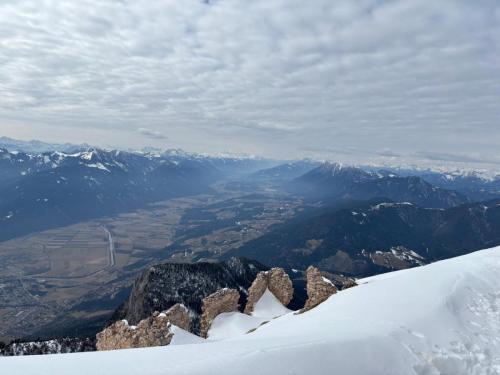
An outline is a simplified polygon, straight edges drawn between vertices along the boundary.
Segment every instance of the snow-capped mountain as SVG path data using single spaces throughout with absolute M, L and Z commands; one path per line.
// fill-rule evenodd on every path
M 222 175 L 212 164 L 203 160 L 172 160 L 165 158 L 118 151 L 108 151 L 92 149 L 72 154 L 51 152 L 33 155 L 22 153 L 12 152 L 2 149 L 0 153 L 0 170 L 2 174 L 0 185 L 0 223 L 2 227 L 0 239 L 6 239 L 34 231 L 74 222 L 84 219 L 121 212 L 139 207 L 149 202 L 176 196 L 195 194 L 207 191 L 209 184 Z
M 282 164 L 269 168 L 260 170 L 256 172 L 252 175 L 253 178 L 264 179 L 269 179 L 281 181 L 285 182 L 291 180 L 300 176 L 306 173 L 319 166 L 321 163 L 309 160 L 300 160 Z
M 78 145 L 67 143 L 62 144 L 60 143 L 49 143 L 37 140 L 25 141 L 11 138 L 7 137 L 0 137 L 0 148 L 4 148 L 13 151 L 28 153 L 39 153 L 50 152 L 56 150 L 67 153 L 73 153 L 79 150 L 86 149 L 90 147 L 88 144 L 84 144 Z
M 163 347 L 62 355 L 4 358 L 0 360 L 1 369 L 10 375 L 51 374 L 152 374 L 249 374 L 330 374 L 334 371 L 341 374 L 362 375 L 412 374 L 417 375 L 440 374 L 462 374 L 473 375 L 496 374 L 500 368 L 500 294 L 500 248 L 494 248 L 421 267 L 358 280 L 359 286 L 341 291 L 317 307 L 303 314 L 286 313 L 252 330 L 230 330 L 233 320 L 227 319 L 216 325 L 217 333 L 232 332 L 231 336 L 224 335 L 203 341 L 181 340 L 180 344 Z
M 275 161 L 250 155 L 217 154 L 213 155 L 209 154 L 193 153 L 178 149 L 169 149 L 159 154 L 164 158 L 171 160 L 183 161 L 184 160 L 194 160 L 211 164 L 214 167 L 226 174 L 230 174 L 234 176 L 242 176 L 277 164 L 277 162 Z
M 492 170 L 474 170 L 468 169 L 464 170 L 456 169 L 451 170 L 445 169 L 432 169 L 393 167 L 385 167 L 384 171 L 401 176 L 417 176 L 434 185 L 446 189 L 455 190 L 475 201 L 479 201 L 493 199 L 500 197 L 500 176 Z M 363 167 L 370 171 L 381 171 L 376 167 Z
M 301 192 L 313 197 L 331 200 L 365 200 L 382 197 L 397 202 L 410 202 L 424 207 L 443 208 L 451 207 L 468 202 L 467 197 L 455 191 L 444 189 L 434 186 L 417 176 L 401 176 L 391 173 L 366 171 L 360 168 L 334 163 L 325 163 L 320 166 L 297 178 L 293 187 L 296 191 Z

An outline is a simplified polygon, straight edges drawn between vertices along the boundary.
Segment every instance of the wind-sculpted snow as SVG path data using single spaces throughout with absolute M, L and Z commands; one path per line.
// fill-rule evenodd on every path
M 0 368 L 4 374 L 73 374 L 149 374 L 323 374 L 376 375 L 399 374 L 428 375 L 478 375 L 500 373 L 500 247 L 420 267 L 359 280 L 359 286 L 340 291 L 312 310 L 300 315 L 288 314 L 277 318 L 249 333 L 218 341 L 209 341 L 199 344 L 98 353 L 87 353 L 24 358 L 20 357 L 0 359 Z

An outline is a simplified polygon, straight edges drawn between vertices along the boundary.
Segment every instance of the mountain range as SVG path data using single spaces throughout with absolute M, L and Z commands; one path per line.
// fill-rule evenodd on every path
M 423 208 L 410 203 L 378 202 L 352 204 L 350 208 L 338 209 L 332 208 L 297 217 L 285 224 L 229 253 L 232 256 L 245 256 L 267 264 L 303 269 L 312 264 L 326 271 L 341 273 L 358 277 L 407 268 L 461 255 L 484 248 L 500 245 L 500 200 L 466 204 L 446 209 L 437 209 Z
M 14 151 L 0 147 L 0 242 L 15 239 L 3 244 L 5 270 L 2 281 L 16 289 L 16 293 L 4 293 L 2 303 L 9 308 L 10 319 L 23 328 L 22 319 L 15 317 L 18 308 L 33 316 L 49 303 L 57 313 L 42 321 L 44 325 L 30 324 L 18 337 L 51 338 L 68 333 L 82 336 L 101 328 L 114 309 L 125 302 L 114 316 L 135 322 L 158 308 L 164 309 L 179 299 L 187 305 L 195 318 L 199 313 L 200 295 L 224 285 L 242 290 L 248 288 L 229 263 L 212 263 L 234 257 L 244 257 L 256 270 L 282 265 L 289 272 L 298 289 L 304 292 L 303 271 L 311 264 L 336 276 L 361 277 L 425 264 L 500 244 L 500 184 L 498 178 L 485 178 L 479 174 L 442 173 L 427 171 L 358 167 L 307 160 L 282 162 L 258 158 L 202 155 L 176 150 L 142 152 L 108 151 L 94 148 L 39 152 Z M 105 262 L 105 269 L 96 273 L 91 266 L 96 260 L 93 252 L 79 259 L 73 253 L 69 224 L 83 223 L 95 218 L 107 223 L 107 242 L 95 245 L 101 258 L 116 244 L 116 261 Z M 84 282 L 76 281 L 73 287 L 85 286 L 85 293 L 67 301 L 64 286 L 76 273 L 86 274 L 85 266 L 92 268 Z M 44 234 L 58 246 L 47 259 L 38 250 Z M 103 228 L 83 233 L 86 242 L 95 235 L 102 236 Z M 130 299 L 126 300 L 134 279 L 138 274 L 145 282 L 136 282 Z M 26 259 L 40 259 L 36 267 L 26 267 Z M 91 315 L 99 311 L 99 318 L 78 318 L 87 312 Z M 35 232 L 57 227 L 59 231 L 43 232 L 39 238 Z M 31 307 L 21 307 L 24 301 L 30 301 Z M 170 204 L 155 211 L 155 207 L 164 203 Z M 147 236 L 159 237 L 149 243 Z M 125 212 L 135 212 L 131 215 L 115 215 Z M 169 199 L 194 196 L 189 199 Z
M 143 206 L 147 203 L 169 198 L 202 193 L 209 190 L 208 185 L 220 177 L 221 172 L 208 161 L 200 159 L 185 159 L 171 160 L 161 157 L 116 151 L 105 151 L 96 149 L 70 154 L 51 152 L 33 155 L 20 152 L 11 152 L 0 148 L 0 224 L 2 228 L 0 240 L 4 240 L 32 232 L 72 223 L 91 218 L 114 214 Z
M 386 198 L 392 201 L 413 203 L 424 207 L 443 208 L 452 207 L 470 201 L 466 196 L 455 191 L 437 187 L 417 176 L 400 176 L 393 173 L 375 172 L 366 171 L 360 168 L 334 163 L 323 163 L 323 164 L 293 180 L 292 190 L 313 198 L 327 200 L 364 200 L 376 198 Z
M 69 143 L 50 143 L 37 140 L 24 141 L 3 136 L 4 137 L 0 137 L 0 148 L 8 149 L 12 151 L 22 152 L 29 153 L 39 153 L 48 152 L 56 150 L 63 152 L 72 153 L 82 150 L 90 148 L 91 146 L 85 143 L 83 144 L 77 145 Z

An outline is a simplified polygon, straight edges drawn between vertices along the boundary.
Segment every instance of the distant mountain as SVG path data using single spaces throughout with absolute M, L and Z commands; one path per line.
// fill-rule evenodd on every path
M 14 139 L 7 137 L 0 137 L 0 148 L 4 148 L 9 150 L 14 151 L 29 153 L 40 153 L 52 151 L 56 151 L 72 153 L 81 150 L 86 149 L 92 147 L 87 144 L 76 145 L 68 143 L 61 144 L 59 143 L 49 143 L 37 140 L 25 141 Z
M 246 256 L 272 266 L 284 266 L 302 269 L 311 264 L 318 265 L 322 270 L 357 276 L 371 275 L 396 269 L 406 268 L 456 256 L 500 244 L 500 199 L 492 202 L 468 204 L 446 209 L 425 209 L 409 203 L 373 203 L 349 209 L 334 210 L 315 216 L 303 218 L 299 217 L 263 236 L 247 243 L 237 250 L 227 256 Z
M 195 160 L 209 163 L 226 175 L 236 176 L 237 177 L 256 172 L 256 171 L 276 165 L 278 162 L 268 159 L 250 156 L 236 156 L 227 154 L 213 155 L 194 153 L 187 152 L 179 149 L 169 149 L 160 154 L 162 157 L 170 160 L 184 161 L 182 160 Z
M 278 165 L 273 167 L 260 170 L 252 174 L 252 178 L 264 179 L 268 179 L 278 181 L 287 181 L 292 180 L 318 167 L 322 163 L 308 160 L 300 160 L 298 161 L 290 162 Z
M 421 175 L 421 178 L 436 186 L 447 189 L 453 189 L 467 196 L 474 201 L 479 201 L 500 198 L 500 177 L 490 178 L 484 178 L 474 173 L 464 174 L 455 174 L 430 172 Z
M 85 219 L 127 211 L 155 201 L 172 197 L 196 194 L 208 191 L 208 185 L 216 180 L 222 174 L 210 163 L 203 160 L 169 160 L 165 158 L 117 151 L 106 151 L 95 149 L 90 149 L 84 152 L 69 154 L 58 152 L 51 152 L 34 155 L 17 152 L 12 153 L 5 150 L 0 150 L 0 174 L 3 178 L 0 184 L 0 241 L 35 231 L 68 224 Z
M 24 153 L 14 152 L 10 152 L 6 149 L 0 147 L 0 186 L 6 184 L 9 180 L 17 178 L 34 171 L 38 171 L 49 167 L 42 158 L 36 158 Z
M 490 200 L 500 198 L 500 175 L 485 171 L 456 170 L 452 171 L 436 171 L 427 169 L 407 168 L 386 168 L 382 171 L 377 168 L 371 167 L 362 167 L 373 172 L 380 172 L 397 175 L 402 177 L 417 176 L 435 186 L 445 189 L 454 190 L 466 196 L 473 201 L 478 201 Z
M 202 299 L 222 288 L 233 288 L 239 290 L 241 295 L 241 307 L 246 304 L 246 290 L 250 287 L 258 272 L 269 269 L 260 263 L 242 258 L 231 258 L 225 262 L 217 263 L 201 263 L 189 264 L 165 263 L 154 266 L 145 271 L 136 279 L 129 298 L 117 311 L 111 320 L 113 322 L 120 319 L 125 319 L 132 324 L 136 324 L 142 319 L 148 317 L 155 311 L 163 311 L 178 303 L 183 303 L 190 311 L 192 328 L 195 333 L 199 328 L 199 316 L 201 315 Z
M 366 200 L 376 198 L 386 198 L 392 201 L 413 203 L 423 207 L 444 208 L 456 206 L 468 202 L 467 197 L 452 190 L 444 189 L 434 186 L 417 176 L 399 176 L 393 173 L 366 171 L 360 168 L 333 163 L 325 163 L 320 166 L 297 178 L 292 186 L 295 191 L 314 198 L 336 200 L 342 199 L 349 200 Z

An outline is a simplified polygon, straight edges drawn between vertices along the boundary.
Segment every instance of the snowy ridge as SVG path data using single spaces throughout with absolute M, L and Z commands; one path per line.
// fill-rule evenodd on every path
M 225 339 L 245 334 L 256 329 L 274 319 L 289 313 L 293 311 L 283 306 L 279 300 L 267 289 L 255 305 L 251 316 L 240 312 L 233 312 L 221 314 L 215 318 L 208 333 L 209 340 L 218 340 Z
M 187 344 L 167 347 L 126 350 L 113 352 L 8 358 L 0 359 L 0 367 L 8 374 L 146 374 L 307 374 L 328 374 L 332 373 L 370 375 L 405 374 L 426 375 L 435 374 L 472 375 L 500 373 L 500 247 L 420 267 L 360 280 L 361 285 L 338 293 L 311 311 L 300 315 L 288 314 L 273 320 L 251 333 L 220 341 L 211 341 L 195 346 Z

